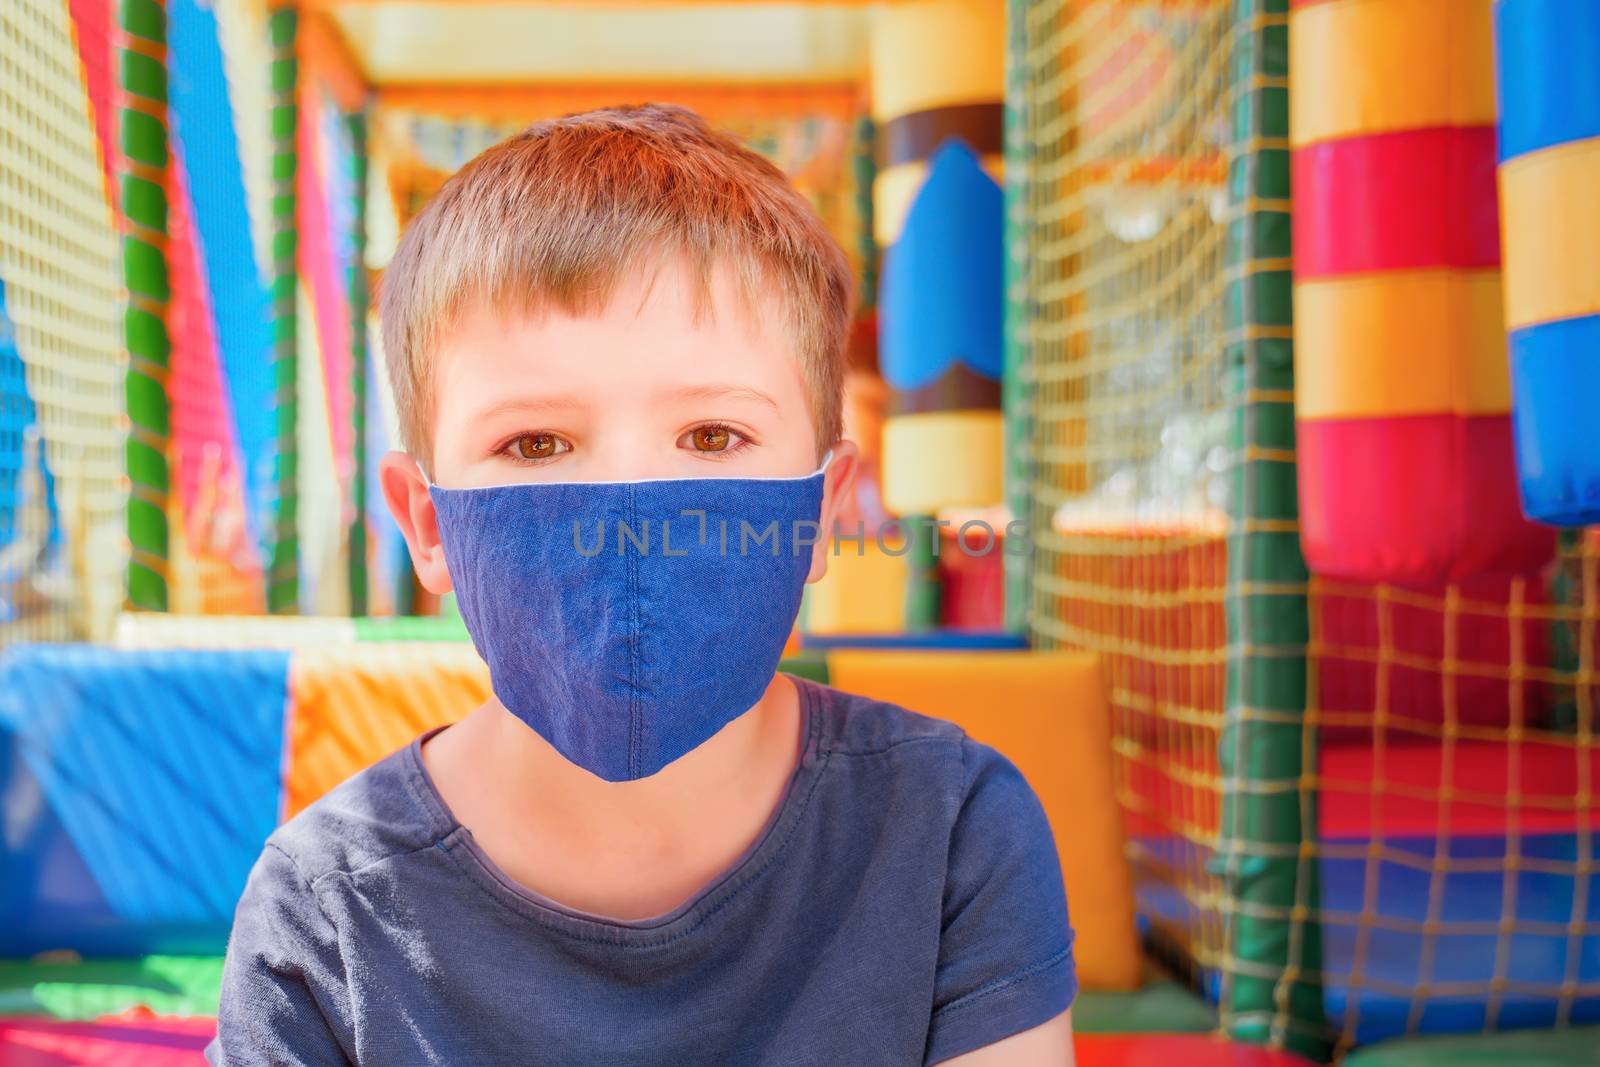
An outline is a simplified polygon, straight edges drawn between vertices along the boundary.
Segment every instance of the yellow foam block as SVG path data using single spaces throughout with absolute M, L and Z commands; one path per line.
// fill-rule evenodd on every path
M 885 421 L 883 432 L 883 500 L 894 515 L 905 516 L 931 514 L 946 508 L 989 506 L 1003 501 L 1004 425 L 999 410 L 964 410 L 892 416 Z
M 1507 162 L 1500 171 L 1506 317 L 1509 327 L 1515 329 L 1539 323 L 1600 313 L 1600 180 L 1600 137 L 1537 151 Z
M 285 818 L 294 815 L 341 781 L 401 747 L 428 728 L 459 720 L 489 697 L 488 670 L 468 642 L 373 642 L 295 651 L 290 663 Z
M 1057 840 L 1077 940 L 1075 951 L 1080 982 L 1088 989 L 1136 989 L 1142 976 L 1135 922 L 1131 874 L 1124 850 L 1124 832 L 1113 790 L 1109 712 L 1098 662 L 1093 655 L 1068 652 L 941 652 L 870 650 L 840 650 L 829 654 L 829 678 L 835 687 L 954 721 L 975 739 L 995 747 L 1018 767 L 1040 798 Z
M 815 633 L 899 633 L 905 630 L 905 604 L 909 568 L 903 540 L 885 539 L 890 548 L 902 554 L 895 555 L 882 551 L 869 533 L 860 547 L 852 541 L 840 541 L 836 555 L 830 547 L 827 572 L 821 580 L 807 589 L 806 630 Z
M 1467 415 L 1503 414 L 1510 410 L 1509 360 L 1498 271 L 1425 270 L 1392 272 L 1298 282 L 1293 290 L 1296 331 L 1296 409 L 1301 419 L 1371 417 L 1443 413 Z
M 992 0 L 918 0 L 906 3 L 883 5 L 874 13 L 870 57 L 872 113 L 879 122 L 930 108 L 970 103 L 999 102 L 1005 91 L 1005 5 Z
M 1350 136 L 1429 127 L 1488 125 L 1496 120 L 1493 73 L 1490 4 L 1487 0 L 1333 0 L 1290 9 L 1290 137 L 1295 146 Z

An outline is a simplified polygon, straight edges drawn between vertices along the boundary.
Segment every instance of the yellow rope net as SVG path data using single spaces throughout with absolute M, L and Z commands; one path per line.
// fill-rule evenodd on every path
M 0 331 L 8 331 L 13 363 L 0 377 L 0 432 L 19 439 L 0 442 L 0 463 L 15 463 L 0 485 L 0 647 L 15 640 L 105 637 L 123 601 L 128 554 L 125 524 L 123 297 L 121 258 L 90 107 L 67 6 L 59 0 L 9 0 L 0 6 L 0 275 L 5 305 Z
M 1110 679 L 1118 795 L 1129 816 L 1130 845 L 1145 916 L 1204 968 L 1215 967 L 1223 947 L 1216 881 L 1204 868 L 1218 824 L 1216 752 L 1223 699 L 1227 428 L 1222 323 L 1224 169 L 1227 17 L 1222 7 L 1058 2 L 1024 6 L 1033 110 L 1028 193 L 1032 318 L 1029 325 L 1035 563 L 1030 624 L 1036 640 L 1100 652 Z

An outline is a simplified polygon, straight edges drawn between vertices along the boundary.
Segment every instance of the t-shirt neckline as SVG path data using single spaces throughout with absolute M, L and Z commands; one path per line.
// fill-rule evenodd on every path
M 609 941 L 670 940 L 689 932 L 760 876 L 782 850 L 808 803 L 828 753 L 821 741 L 823 718 L 817 687 L 807 679 L 792 675 L 800 703 L 800 755 L 768 820 L 745 850 L 687 899 L 666 913 L 638 919 L 623 919 L 591 913 L 560 902 L 523 885 L 501 869 L 451 811 L 428 773 L 421 754 L 422 743 L 445 727 L 435 727 L 415 737 L 406 749 L 406 772 L 416 794 L 435 815 L 441 831 L 433 845 L 450 856 L 465 876 L 518 913 L 578 936 L 600 936 Z

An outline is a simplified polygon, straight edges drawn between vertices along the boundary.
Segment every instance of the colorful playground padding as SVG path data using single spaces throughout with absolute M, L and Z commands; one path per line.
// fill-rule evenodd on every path
M 0 1017 L 31 1017 L 83 1022 L 137 1011 L 166 1016 L 204 1016 L 216 1013 L 223 965 L 221 957 L 146 956 L 127 958 L 82 959 L 57 957 L 0 961 Z M 1217 1028 L 1216 1012 L 1190 989 L 1160 974 L 1151 973 L 1141 988 L 1129 991 L 1082 990 L 1074 1004 L 1074 1029 L 1081 1033 L 1209 1033 Z
M 272 650 L 22 646 L 0 658 L 0 798 L 32 817 L 17 824 L 18 847 L 0 893 L 0 957 L 69 949 L 90 957 L 110 955 L 215 955 L 223 947 L 233 902 L 266 833 L 342 779 L 429 727 L 460 715 L 487 695 L 487 674 L 452 620 L 372 622 L 335 633 L 320 620 L 260 621 L 252 639 L 287 646 Z M 1600 938 L 1567 935 L 1567 923 L 1600 923 L 1600 898 L 1589 898 L 1587 918 L 1573 915 L 1577 879 L 1540 868 L 1577 859 L 1576 827 L 1558 802 L 1576 790 L 1581 772 L 1572 748 L 1453 740 L 1447 780 L 1440 741 L 1390 742 L 1379 762 L 1364 738 L 1323 747 L 1319 769 L 1327 1013 L 1336 1026 L 1356 1011 L 1355 1035 L 1364 1043 L 1404 1033 L 1415 987 L 1432 982 L 1479 990 L 1430 998 L 1418 1024 L 1425 1033 L 1482 1028 L 1497 967 L 1510 982 L 1549 988 L 1549 995 L 1503 994 L 1495 1011 L 1502 1027 L 1549 1025 L 1570 956 L 1580 990 L 1600 981 Z M 983 651 L 983 635 L 945 638 L 923 636 L 924 649 L 858 648 L 839 636 L 785 662 L 795 672 L 952 719 L 1012 756 L 1039 792 L 1057 832 L 1079 940 L 1079 966 L 1088 988 L 1127 989 L 1139 983 L 1138 956 L 1121 822 L 1111 793 L 1108 725 L 1095 660 L 1083 655 Z M 129 644 L 201 643 L 220 633 L 169 619 L 124 626 L 119 636 Z M 1510 853 L 1502 804 L 1514 765 L 1524 800 L 1515 849 L 1524 867 L 1509 882 L 1499 870 Z M 1178 861 L 1193 844 L 1135 825 L 1140 846 Z M 1512 892 L 1520 924 L 1503 962 L 1497 960 L 1496 926 Z M 1146 890 L 1145 906 L 1159 915 L 1180 916 L 1187 903 Z M 1438 934 L 1431 966 L 1420 962 L 1431 899 Z M 1578 998 L 1572 1022 L 1600 1021 L 1600 998 Z M 1378 885 L 1367 887 L 1369 847 L 1381 842 Z M 1473 785 L 1442 800 L 1446 780 Z M 1600 780 L 1600 761 L 1590 754 L 1589 780 Z M 1440 849 L 1451 861 L 1433 874 Z M 1394 791 L 1374 798 L 1375 781 Z M 1363 924 L 1364 908 L 1384 918 Z
M 468 643 L 438 641 L 349 643 L 279 650 L 109 649 L 86 646 L 16 646 L 0 657 L 0 797 L 12 818 L 16 848 L 0 899 L 0 958 L 69 949 L 85 956 L 220 953 L 243 880 L 269 831 L 344 778 L 392 751 L 426 728 L 459 717 L 487 696 L 487 671 Z M 796 665 L 815 676 L 824 668 L 838 685 L 950 716 L 1012 756 L 1033 783 L 1057 832 L 1077 929 L 1080 978 L 1091 988 L 1130 989 L 1138 984 L 1140 967 L 1122 834 L 1109 776 L 1109 727 L 1096 660 L 1079 653 L 856 650 Z
M 201 1051 L 214 1031 L 214 1020 L 205 1017 L 167 1018 L 136 1011 L 92 1022 L 39 1019 L 0 1019 L 0 1067 L 201 1067 L 205 1061 Z M 1582 1028 L 1572 1030 L 1410 1040 L 1363 1050 L 1345 1060 L 1345 1067 L 1579 1067 L 1600 1064 L 1600 1029 Z M 1308 1062 L 1285 1053 L 1188 1034 L 1098 1034 L 1079 1032 L 1075 1040 L 1078 1067 L 1304 1067 Z
M 1501 306 L 1501 252 L 1495 176 L 1495 88 L 1489 4 L 1407 0 L 1395 3 L 1333 2 L 1291 4 L 1290 58 L 1294 264 L 1295 380 L 1301 536 L 1306 561 L 1314 573 L 1351 580 L 1430 584 L 1488 573 L 1532 574 L 1553 555 L 1553 532 L 1527 521 L 1518 509 L 1506 336 Z
M 202 1018 L 175 1019 L 134 1014 L 93 1022 L 70 1022 L 30 1019 L 0 1020 L 0 1067 L 201 1067 L 205 1062 L 202 1051 L 214 1030 L 213 1020 Z M 1078 1067 L 1172 1067 L 1173 1063 L 1194 1067 L 1304 1067 L 1308 1061 L 1259 1047 L 1233 1044 L 1210 1037 L 1191 1035 L 1079 1035 L 1076 1040 Z
M 1589 0 L 1497 0 L 1494 11 L 1499 117 L 1499 172 L 1505 252 L 1505 319 L 1510 332 L 1510 356 L 1519 477 L 1523 506 L 1531 517 L 1554 524 L 1579 525 L 1600 522 L 1600 451 L 1594 447 L 1591 416 L 1600 382 L 1600 262 L 1593 253 L 1600 236 L 1600 200 L 1593 193 L 1600 180 L 1600 6 Z
M 1406 1033 L 1420 990 L 1435 990 L 1423 1000 L 1415 1028 L 1421 1033 L 1458 1033 L 1485 1029 L 1491 1018 L 1502 1029 L 1555 1026 L 1564 981 L 1579 991 L 1569 1010 L 1572 1025 L 1600 1022 L 1600 974 L 1600 896 L 1585 890 L 1592 876 L 1580 868 L 1585 851 L 1569 803 L 1582 781 L 1600 780 L 1600 753 L 1578 754 L 1572 747 L 1526 743 L 1513 750 L 1500 743 L 1459 741 L 1392 743 L 1376 754 L 1364 744 L 1325 746 L 1320 753 L 1319 850 L 1325 1010 L 1332 1026 L 1352 1025 L 1357 1045 L 1379 1042 Z M 1209 862 L 1189 840 L 1146 835 L 1136 826 L 1138 845 L 1180 870 Z M 1177 922 L 1192 904 L 1176 891 L 1146 887 L 1140 900 L 1145 910 Z M 1521 781 L 1517 824 L 1508 826 L 1505 798 L 1513 781 Z M 1600 813 L 1591 812 L 1584 828 L 1591 834 L 1600 829 Z M 1515 913 L 1518 926 L 1507 933 L 1503 916 Z

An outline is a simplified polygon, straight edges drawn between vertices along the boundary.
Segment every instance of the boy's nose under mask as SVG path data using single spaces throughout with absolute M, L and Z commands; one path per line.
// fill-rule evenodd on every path
M 818 532 L 824 476 L 822 469 L 799 478 L 709 478 L 577 483 L 534 483 L 460 489 L 431 488 L 442 545 L 466 627 L 489 668 L 493 691 L 502 704 L 571 761 L 610 782 L 648 777 L 703 743 L 759 699 L 771 680 L 796 616 Z

